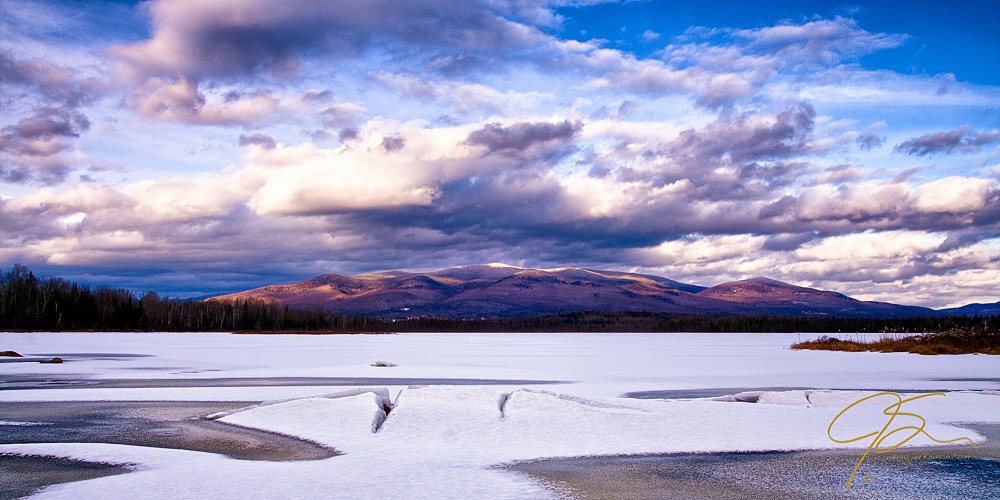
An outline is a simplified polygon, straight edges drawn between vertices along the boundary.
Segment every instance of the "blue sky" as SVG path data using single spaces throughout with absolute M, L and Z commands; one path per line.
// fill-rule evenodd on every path
M 920 1 L 894 0 L 867 2 L 769 0 L 749 2 L 708 0 L 701 2 L 633 2 L 624 4 L 610 3 L 558 9 L 567 19 L 560 34 L 583 41 L 594 38 L 603 38 L 634 53 L 648 56 L 666 40 L 682 35 L 693 26 L 757 28 L 772 26 L 781 21 L 800 22 L 807 19 L 844 17 L 853 19 L 869 31 L 904 34 L 909 38 L 897 48 L 881 51 L 861 57 L 860 62 L 865 69 L 886 69 L 904 73 L 929 75 L 951 73 L 964 82 L 996 85 L 1000 80 L 1000 49 L 996 41 L 1000 34 L 996 19 L 1000 17 L 1000 6 L 997 2 L 978 0 L 958 2 L 943 0 Z M 647 31 L 661 35 L 652 42 L 642 37 Z
M 375 0 L 360 2 L 233 0 L 154 0 L 147 3 L 0 1 L 0 264 L 24 263 L 39 273 L 183 296 L 232 291 L 332 272 L 347 274 L 393 269 L 428 270 L 489 261 L 536 267 L 572 265 L 656 274 L 702 286 L 761 275 L 860 297 L 936 307 L 1000 300 L 1000 41 L 997 2 L 676 2 Z

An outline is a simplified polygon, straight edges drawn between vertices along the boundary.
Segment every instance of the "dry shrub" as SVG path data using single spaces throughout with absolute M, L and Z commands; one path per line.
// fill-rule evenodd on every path
M 950 354 L 968 354 L 975 353 L 1000 355 L 1000 332 L 989 332 L 985 331 L 973 332 L 957 330 L 927 334 L 916 337 L 886 338 L 870 342 L 847 341 L 823 336 L 816 340 L 792 344 L 791 349 L 804 349 L 854 352 L 865 351 L 890 352 L 907 352 L 925 355 Z

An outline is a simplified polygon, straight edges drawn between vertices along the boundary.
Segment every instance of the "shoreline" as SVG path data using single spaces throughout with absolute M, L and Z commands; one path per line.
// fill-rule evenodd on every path
M 47 487 L 59 484 L 82 481 L 132 472 L 130 466 L 85 461 L 46 456 L 13 454 L 0 452 L 0 483 L 3 487 L 0 491 L 0 500 L 8 500 L 21 499 L 32 495 Z
M 212 414 L 252 406 L 246 402 L 165 401 L 161 402 L 135 401 L 108 402 L 50 401 L 46 402 L 6 402 L 0 406 L 0 444 L 58 443 L 104 443 L 187 450 L 219 454 L 240 460 L 269 461 L 298 461 L 321 460 L 340 455 L 337 450 L 307 440 L 272 432 L 229 424 L 207 418 Z M 23 498 L 50 486 L 132 472 L 130 465 L 93 462 L 46 455 L 0 451 L 0 500 Z
M 313 442 L 281 434 L 229 424 L 206 418 L 214 414 L 254 406 L 246 402 L 178 401 L 51 401 L 47 402 L 5 402 L 0 408 L 0 435 L 0 444 L 57 443 L 103 443 L 178 449 L 215 453 L 242 460 L 279 461 L 320 460 L 339 455 L 336 450 Z
M 902 448 L 886 454 L 869 456 L 858 471 L 850 491 L 844 487 L 864 449 L 825 449 L 781 451 L 623 455 L 533 460 L 507 465 L 503 469 L 528 475 L 560 495 L 581 499 L 600 498 L 666 499 L 695 498 L 726 500 L 748 498 L 802 499 L 851 498 L 860 495 L 870 498 L 989 498 L 989 492 L 1000 486 L 1000 424 L 956 423 L 987 438 L 978 447 L 949 445 Z
M 342 387 L 453 385 L 463 386 L 482 385 L 546 385 L 565 384 L 570 382 L 555 380 L 505 379 L 446 378 L 402 377 L 228 377 L 206 378 L 157 378 L 139 379 L 131 378 L 109 379 L 84 379 L 68 376 L 26 376 L 8 377 L 0 383 L 0 392 L 7 391 L 61 389 L 141 389 L 261 387 Z

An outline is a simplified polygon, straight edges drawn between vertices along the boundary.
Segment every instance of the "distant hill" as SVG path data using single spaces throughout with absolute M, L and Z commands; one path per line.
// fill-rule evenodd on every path
M 891 318 L 936 315 L 936 311 L 926 308 L 856 300 L 839 293 L 795 286 L 764 277 L 722 284 L 707 288 L 657 276 L 571 267 L 536 269 L 497 264 L 458 267 L 426 273 L 397 271 L 349 276 L 326 274 L 302 282 L 268 286 L 213 298 L 208 300 L 255 298 L 307 309 L 319 308 L 326 312 L 389 319 L 417 317 L 435 317 L 464 319 L 531 316 L 582 311 L 633 311 L 733 315 L 821 316 Z
M 1000 315 L 1000 302 L 989 304 L 974 303 L 959 307 L 943 309 L 939 310 L 940 313 L 958 315 L 972 315 L 991 316 Z
M 884 318 L 926 316 L 936 314 L 934 310 L 922 307 L 906 306 L 880 302 L 859 301 L 840 293 L 796 286 L 768 278 L 754 278 L 715 286 L 698 293 L 698 297 L 706 297 L 743 305 L 745 309 L 741 313 L 757 315 L 862 317 L 877 317 Z

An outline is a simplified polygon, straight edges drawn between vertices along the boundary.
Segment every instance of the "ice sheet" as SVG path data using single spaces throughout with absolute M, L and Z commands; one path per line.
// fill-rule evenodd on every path
M 806 449 L 848 446 L 864 449 L 866 441 L 839 446 L 826 435 L 829 423 L 849 404 L 880 389 L 912 390 L 951 389 L 952 393 L 908 402 L 907 410 L 925 420 L 927 433 L 941 440 L 978 435 L 948 422 L 1000 422 L 997 357 L 791 351 L 786 347 L 799 336 L 694 334 L 492 335 L 421 334 L 382 336 L 277 337 L 213 334 L 0 334 L 0 348 L 49 355 L 68 353 L 64 365 L 0 364 L 0 381 L 17 377 L 76 376 L 80 378 L 363 377 L 375 388 L 379 378 L 468 378 L 565 380 L 573 383 L 544 386 L 467 386 L 387 387 L 394 406 L 384 422 L 379 422 L 384 396 L 366 393 L 329 396 L 345 387 L 298 387 L 0 390 L 0 400 L 151 399 L 231 399 L 235 393 L 277 401 L 222 417 L 223 421 L 279 432 L 332 445 L 345 454 L 321 461 L 288 463 L 246 462 L 204 453 L 98 444 L 2 445 L 0 451 L 42 454 L 135 465 L 137 472 L 52 487 L 40 496 L 55 498 L 139 497 L 152 498 L 201 498 L 220 495 L 265 498 L 312 495 L 360 498 L 541 498 L 551 493 L 529 477 L 493 468 L 498 464 L 538 458 L 612 454 Z M 791 391 L 764 391 L 758 403 L 699 400 L 637 400 L 618 397 L 629 391 L 710 388 L 809 387 Z M 836 430 L 850 436 L 880 429 L 886 418 L 879 407 L 845 416 Z M 371 367 L 378 359 L 396 363 L 397 367 Z M 929 444 L 920 436 L 908 444 Z

